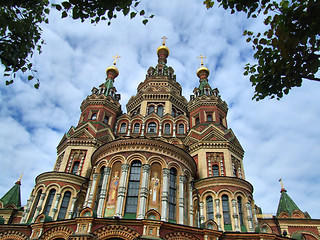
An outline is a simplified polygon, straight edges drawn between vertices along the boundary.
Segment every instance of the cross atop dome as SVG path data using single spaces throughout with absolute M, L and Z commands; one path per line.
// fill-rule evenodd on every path
M 167 46 L 165 46 L 165 42 L 167 38 L 168 40 L 168 38 L 164 36 L 160 39 L 163 39 L 162 44 L 162 46 L 158 47 L 157 51 L 158 59 L 158 63 L 166 63 L 167 61 L 167 57 L 168 57 L 170 52 Z
M 200 60 L 201 62 L 200 61 L 201 66 L 205 65 L 203 63 L 203 59 L 207 59 L 206 58 L 204 55 L 203 57 L 201 53 L 200 57 L 197 57 L 197 58 L 202 60 Z
M 113 65 L 115 66 L 117 61 L 117 59 L 121 58 L 121 55 L 120 57 L 117 53 L 116 55 L 111 58 L 115 58 L 114 59 Z
M 164 47 L 166 39 L 168 39 L 168 38 L 164 36 L 160 39 L 164 39 L 163 40 L 162 44 Z
M 206 59 L 206 57 L 201 54 L 200 57 L 196 57 L 199 59 L 201 59 L 200 62 L 201 67 L 197 70 L 197 75 L 200 79 L 200 83 L 204 77 L 206 80 L 207 78 L 208 77 L 210 72 L 209 73 L 209 69 L 203 66 L 204 65 L 203 63 L 203 59 Z

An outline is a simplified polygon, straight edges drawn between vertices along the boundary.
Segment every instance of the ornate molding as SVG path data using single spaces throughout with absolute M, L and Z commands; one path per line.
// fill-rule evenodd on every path
M 184 232 L 171 232 L 173 233 L 169 233 L 162 237 L 165 240 L 199 240 L 199 239 L 192 235 L 188 233 Z
M 140 235 L 139 233 L 128 227 L 120 225 L 109 225 L 96 230 L 93 233 L 98 239 L 114 237 L 119 237 L 123 238 L 127 240 L 133 240 L 139 237 Z
M 0 235 L 0 239 L 5 240 L 27 240 L 28 238 L 28 236 L 18 231 L 11 230 L 9 231 L 1 232 Z
M 42 234 L 40 238 L 41 239 L 52 240 L 50 239 L 61 238 L 68 239 L 68 237 L 74 233 L 71 229 L 63 226 L 59 226 L 50 229 Z

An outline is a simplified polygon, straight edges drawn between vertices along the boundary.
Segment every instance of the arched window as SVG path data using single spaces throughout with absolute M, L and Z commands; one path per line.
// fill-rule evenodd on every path
M 55 189 L 51 189 L 48 196 L 46 204 L 43 211 L 44 214 L 49 216 L 50 211 L 53 203 L 53 200 L 55 196 L 56 191 Z
M 71 173 L 73 174 L 77 174 L 79 167 L 80 162 L 79 161 L 75 161 L 73 165 L 73 167 Z
M 212 176 L 215 177 L 219 176 L 219 169 L 218 165 L 213 165 L 212 168 Z
M 134 131 L 132 132 L 136 133 L 139 133 L 140 129 L 140 124 L 139 123 L 135 123 L 134 126 Z
M 195 124 L 199 124 L 200 122 L 199 118 L 198 116 L 195 120 Z
M 136 216 L 138 201 L 140 183 L 141 169 L 141 162 L 139 161 L 133 161 L 131 165 L 128 187 L 126 203 L 125 210 L 125 214 L 130 214 L 134 215 L 132 217 Z
M 242 226 L 244 225 L 243 216 L 242 202 L 242 198 L 239 196 L 238 198 L 237 196 L 238 209 L 239 215 L 240 225 Z
M 153 113 L 155 109 L 153 105 L 151 105 L 150 107 L 149 105 L 148 114 L 149 114 Z
M 120 127 L 120 133 L 126 133 L 126 123 L 122 123 Z
M 177 183 L 177 171 L 175 168 L 171 168 L 170 170 L 169 181 L 169 220 L 174 221 L 176 220 L 176 201 Z
M 227 195 L 223 195 L 222 198 L 222 206 L 223 214 L 224 224 L 227 225 L 231 225 L 230 215 L 229 206 L 228 196 Z
M 179 128 L 178 133 L 180 134 L 184 134 L 184 125 L 183 124 L 179 124 Z
M 158 116 L 162 117 L 163 115 L 163 106 L 159 105 L 161 106 L 158 106 L 157 111 Z
M 176 110 L 174 109 L 172 109 L 172 114 L 171 112 L 172 117 L 176 117 Z
M 213 200 L 212 196 L 208 196 L 206 199 L 207 213 L 207 220 L 214 220 L 214 213 Z
M 39 190 L 33 203 L 32 210 L 31 209 L 31 214 L 29 216 L 30 221 L 34 216 L 34 214 L 38 205 L 40 199 L 41 193 L 42 195 L 42 190 Z
M 103 121 L 105 124 L 108 124 L 109 120 L 109 117 L 105 115 Z
M 147 132 L 150 133 L 156 133 L 156 130 L 157 126 L 155 122 L 152 122 L 148 124 L 148 127 Z
M 165 129 L 164 133 L 166 134 L 170 134 L 171 130 L 170 124 L 168 123 L 165 124 Z
M 99 200 L 101 192 L 103 180 L 105 173 L 104 169 L 106 168 L 104 167 L 103 166 L 100 170 L 98 186 L 97 189 L 96 194 L 94 207 L 94 211 L 97 211 L 99 202 Z
M 65 219 L 66 217 L 66 215 L 68 207 L 70 201 L 71 193 L 70 191 L 66 191 L 64 194 L 61 204 L 57 219 Z
M 207 116 L 207 121 L 212 122 L 213 118 L 212 120 L 212 116 L 213 115 L 209 114 Z
M 97 113 L 92 113 L 91 120 L 96 120 L 97 118 Z

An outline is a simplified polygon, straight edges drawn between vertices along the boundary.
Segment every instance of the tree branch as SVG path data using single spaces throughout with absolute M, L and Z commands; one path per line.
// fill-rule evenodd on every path
M 303 76 L 301 77 L 307 80 L 310 80 L 320 82 L 320 78 L 312 77 Z

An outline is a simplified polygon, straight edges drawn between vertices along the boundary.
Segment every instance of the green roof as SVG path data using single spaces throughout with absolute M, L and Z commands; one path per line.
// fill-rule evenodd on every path
M 3 196 L 0 200 L 3 204 L 3 208 L 7 208 L 5 207 L 10 204 L 14 204 L 17 208 L 20 208 L 21 206 L 20 189 L 20 181 L 17 181 L 13 187 Z
M 281 195 L 278 207 L 276 216 L 278 217 L 279 216 L 281 212 L 285 212 L 289 214 L 290 218 L 291 217 L 291 213 L 295 210 L 297 210 L 301 211 L 298 207 L 290 197 L 285 189 L 282 189 L 281 191 Z

